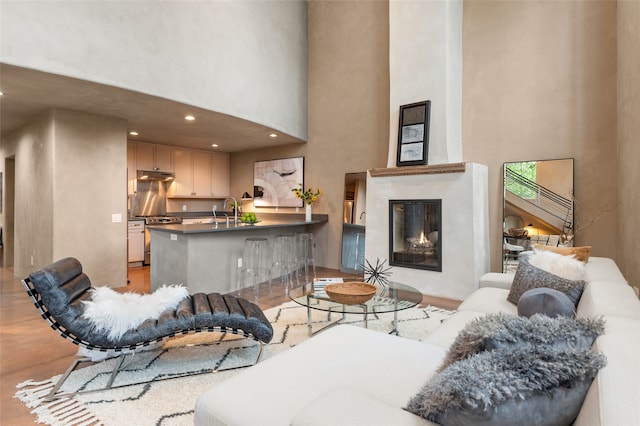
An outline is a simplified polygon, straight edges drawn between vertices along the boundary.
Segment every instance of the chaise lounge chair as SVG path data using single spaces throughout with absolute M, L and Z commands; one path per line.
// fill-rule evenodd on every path
M 112 353 L 117 358 L 108 383 L 102 390 L 121 386 L 112 386 L 116 376 L 123 367 L 127 357 L 169 338 L 194 332 L 213 332 L 230 333 L 253 339 L 259 343 L 259 352 L 254 363 L 228 369 L 242 368 L 253 365 L 260 360 L 264 343 L 270 342 L 273 336 L 273 329 L 260 308 L 247 300 L 229 295 L 196 293 L 182 300 L 175 310 L 168 310 L 162 313 L 158 319 L 147 320 L 136 329 L 128 331 L 115 341 L 109 338 L 107 329 L 97 333 L 95 327 L 89 320 L 83 317 L 85 306 L 82 302 L 91 300 L 91 283 L 78 260 L 74 258 L 65 258 L 29 275 L 22 282 L 29 295 L 45 320 L 66 339 L 87 350 Z M 76 358 L 45 399 L 50 400 L 70 395 L 74 393 L 57 393 L 64 382 L 80 363 L 93 361 L 90 357 Z M 213 369 L 206 371 L 200 371 L 196 374 L 222 371 Z

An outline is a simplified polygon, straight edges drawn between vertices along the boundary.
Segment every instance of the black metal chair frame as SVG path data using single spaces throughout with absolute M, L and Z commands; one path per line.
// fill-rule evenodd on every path
M 254 335 L 240 329 L 221 326 L 202 327 L 186 329 L 157 338 L 131 345 L 108 347 L 97 346 L 79 338 L 56 321 L 43 302 L 41 296 L 28 278 L 24 278 L 22 283 L 42 318 L 47 321 L 51 328 L 57 332 L 64 338 L 79 346 L 90 350 L 104 352 L 112 351 L 116 353 L 114 366 L 106 386 L 102 388 L 75 392 L 57 393 L 61 387 L 71 374 L 80 364 L 89 363 L 97 364 L 110 358 L 100 361 L 94 361 L 88 357 L 79 357 L 74 360 L 49 393 L 43 397 L 44 402 L 80 394 L 90 393 L 143 384 L 190 376 L 215 373 L 249 367 L 255 365 L 260 361 L 264 347 L 264 343 Z M 208 369 L 160 378 L 146 381 L 113 386 L 117 374 L 129 365 L 137 353 L 151 345 L 159 343 L 167 339 L 181 335 L 201 332 L 214 332 L 237 335 L 255 340 L 258 344 L 258 353 L 253 362 L 238 366 L 219 369 Z M 130 355 L 129 362 L 125 362 Z

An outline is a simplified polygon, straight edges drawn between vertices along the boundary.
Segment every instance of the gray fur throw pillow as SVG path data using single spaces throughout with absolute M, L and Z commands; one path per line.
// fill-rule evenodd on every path
M 565 293 L 576 306 L 582 294 L 583 289 L 586 284 L 584 280 L 569 280 L 553 274 L 537 267 L 531 264 L 527 256 L 523 256 L 520 260 L 507 299 L 510 302 L 516 305 L 523 293 L 530 289 L 544 287 L 554 289 Z
M 499 348 L 505 348 L 518 346 L 524 343 L 530 343 L 536 346 L 591 348 L 593 342 L 597 336 L 604 333 L 605 322 L 603 318 L 576 318 L 561 316 L 553 318 L 542 314 L 535 314 L 529 318 L 509 315 L 504 313 L 497 313 L 485 315 L 470 321 L 460 332 L 450 347 L 439 372 L 449 365 L 459 360 L 464 359 L 477 353 Z
M 537 347 L 531 343 L 513 347 L 507 347 L 480 353 L 451 365 L 443 371 L 435 374 L 427 384 L 409 401 L 406 410 L 424 418 L 445 425 L 510 425 L 530 424 L 541 425 L 571 425 L 579 412 L 588 389 L 599 369 L 606 365 L 606 358 L 601 354 L 585 348 L 573 347 L 555 348 L 548 346 Z

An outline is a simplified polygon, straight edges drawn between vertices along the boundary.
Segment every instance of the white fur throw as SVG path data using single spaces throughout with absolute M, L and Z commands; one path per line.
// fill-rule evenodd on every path
M 85 310 L 83 317 L 89 320 L 94 325 L 97 332 L 107 331 L 107 336 L 115 342 L 128 331 L 136 328 L 145 321 L 149 319 L 157 319 L 164 311 L 176 308 L 180 302 L 189 295 L 187 287 L 179 285 L 173 286 L 162 286 L 151 294 L 119 293 L 107 287 L 99 287 L 92 290 L 92 301 L 85 301 Z
M 534 255 L 529 255 L 528 259 L 530 264 L 553 274 L 572 281 L 580 280 L 584 277 L 585 264 L 582 262 L 576 259 L 574 255 L 568 256 L 555 253 L 551 251 L 534 249 Z

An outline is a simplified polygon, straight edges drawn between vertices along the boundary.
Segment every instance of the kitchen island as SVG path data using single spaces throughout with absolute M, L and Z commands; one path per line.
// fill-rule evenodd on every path
M 328 215 L 314 214 L 311 221 L 306 222 L 303 214 L 291 214 L 265 213 L 259 215 L 261 221 L 253 225 L 239 223 L 235 225 L 232 217 L 228 226 L 225 219 L 220 219 L 215 223 L 180 224 L 149 226 L 152 248 L 151 253 L 150 282 L 152 291 L 163 285 L 184 284 L 192 294 L 198 292 L 209 293 L 213 292 L 228 293 L 243 287 L 240 274 L 244 242 L 246 238 L 263 237 L 272 240 L 275 235 L 313 232 L 318 240 L 317 234 L 328 221 Z

